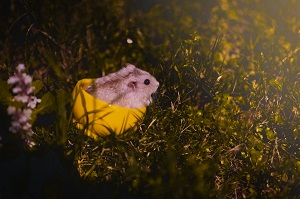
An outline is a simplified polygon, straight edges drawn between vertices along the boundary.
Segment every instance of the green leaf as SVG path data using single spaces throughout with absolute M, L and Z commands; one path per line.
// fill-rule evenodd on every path
M 70 102 L 71 98 L 71 97 L 70 93 L 62 89 L 59 89 L 57 92 L 58 104 L 59 108 L 61 106 L 65 106 L 66 104 Z
M 55 73 L 59 78 L 64 78 L 65 76 L 65 74 L 63 70 L 60 66 L 61 66 L 58 62 L 55 56 L 52 54 L 48 52 L 43 52 L 43 55 L 47 61 L 49 65 Z
M 274 118 L 275 122 L 278 124 L 283 124 L 284 123 L 282 117 L 278 114 L 276 114 Z
M 258 139 L 256 139 L 255 142 L 254 146 L 259 150 L 263 150 L 265 147 L 262 141 Z
M 39 92 L 43 87 L 44 85 L 42 81 L 40 80 L 36 80 L 31 83 L 31 84 L 34 88 L 33 94 L 34 93 L 35 94 Z
M 300 161 L 296 161 L 295 165 L 298 171 L 299 173 L 300 171 Z
M 44 95 L 43 96 L 41 99 L 41 103 L 39 104 L 34 112 L 39 114 L 44 114 L 53 112 L 56 108 L 55 99 L 55 97 L 50 91 L 48 92 Z
M 284 182 L 288 182 L 289 179 L 286 173 L 285 172 L 282 176 L 283 183 Z
M 67 115 L 66 105 L 71 99 L 71 94 L 62 89 L 59 89 L 56 93 L 57 111 L 58 116 L 59 120 L 59 129 L 61 129 L 57 132 L 58 134 L 58 140 L 61 145 L 65 144 L 67 137 L 66 139 L 67 131 L 67 122 L 68 124 Z
M 31 117 L 31 122 L 34 123 L 36 119 L 38 113 L 39 114 L 43 115 L 49 113 L 50 113 L 54 111 L 56 107 L 55 104 L 55 99 L 52 93 L 50 92 L 48 92 L 44 95 L 43 96 L 41 100 L 41 103 L 38 104 L 36 109 L 33 110 Z
M 276 136 L 274 132 L 273 133 L 273 129 L 272 131 L 268 126 L 265 131 L 266 131 L 266 135 L 268 140 L 272 141 L 276 139 Z
M 262 156 L 261 153 L 253 148 L 251 149 L 250 150 L 251 159 L 254 165 L 257 166 L 257 165 L 261 160 Z
M 7 103 L 11 101 L 13 97 L 10 92 L 9 90 L 9 86 L 7 82 L 2 80 L 0 80 L 0 93 L 1 91 L 0 97 L 0 101 L 5 104 L 9 104 Z
M 282 91 L 282 81 L 281 80 L 277 78 L 278 79 L 274 79 L 270 80 L 269 84 L 270 82 L 270 85 L 274 86 L 277 90 Z

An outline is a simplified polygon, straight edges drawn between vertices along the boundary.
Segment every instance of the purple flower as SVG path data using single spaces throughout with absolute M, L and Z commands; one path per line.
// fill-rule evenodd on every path
M 12 126 L 8 129 L 12 132 L 15 133 L 22 131 L 20 132 L 25 132 L 29 130 L 31 127 L 30 123 L 29 123 L 31 116 L 32 109 L 25 109 L 17 108 L 10 106 L 9 106 L 7 110 L 9 115 L 11 115 L 12 120 L 11 125 Z
M 25 64 L 20 64 L 16 67 L 17 73 L 10 77 L 7 82 L 12 86 L 12 91 L 15 95 L 13 100 L 23 103 L 25 105 L 21 108 L 17 108 L 13 106 L 9 106 L 7 110 L 9 116 L 10 115 L 12 120 L 11 125 L 9 129 L 12 133 L 21 133 L 21 136 L 29 146 L 35 145 L 31 138 L 33 132 L 31 128 L 32 126 L 30 123 L 31 115 L 32 111 L 41 100 L 31 95 L 33 93 L 34 87 L 31 86 L 32 81 L 32 77 L 28 75 L 24 72 L 25 70 Z
M 25 73 L 24 72 L 25 68 L 24 64 L 20 64 L 16 67 L 17 69 L 17 73 L 13 76 L 10 77 L 7 82 L 13 87 L 12 90 L 12 91 L 15 95 L 14 100 L 21 102 L 25 104 L 29 103 L 31 98 L 30 99 L 30 94 L 32 94 L 34 87 L 31 86 L 32 79 L 33 78 Z
M 23 64 L 19 64 L 16 68 L 18 72 L 19 73 L 23 72 L 25 69 L 25 65 Z
M 37 103 L 40 103 L 41 101 L 41 99 L 39 99 L 34 96 L 30 96 L 29 100 L 28 101 L 27 107 L 32 108 L 30 109 L 34 109 L 36 107 Z

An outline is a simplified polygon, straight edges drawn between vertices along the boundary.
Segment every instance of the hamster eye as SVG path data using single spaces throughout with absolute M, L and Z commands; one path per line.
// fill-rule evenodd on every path
M 144 83 L 145 85 L 149 85 L 150 84 L 150 80 L 149 79 L 145 79 Z

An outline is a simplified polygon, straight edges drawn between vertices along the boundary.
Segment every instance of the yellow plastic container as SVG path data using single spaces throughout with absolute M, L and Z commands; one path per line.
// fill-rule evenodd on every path
M 146 111 L 146 107 L 137 108 L 135 109 L 122 107 L 109 104 L 94 97 L 85 91 L 86 87 L 93 82 L 93 79 L 83 79 L 78 82 L 73 91 L 72 94 L 74 104 L 73 105 L 73 113 L 74 121 L 77 122 L 77 128 L 84 129 L 88 136 L 96 139 L 100 136 L 105 136 L 109 135 L 113 133 L 117 135 L 127 132 L 129 130 L 136 128 L 136 124 L 138 120 L 142 120 Z

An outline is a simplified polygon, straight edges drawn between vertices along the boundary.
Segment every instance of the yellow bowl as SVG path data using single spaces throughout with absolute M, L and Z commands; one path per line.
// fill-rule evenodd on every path
M 124 133 L 132 129 L 136 129 L 136 125 L 137 121 L 142 120 L 146 111 L 146 107 L 136 108 L 128 108 L 112 105 L 109 104 L 94 97 L 85 91 L 86 87 L 93 82 L 93 79 L 83 79 L 78 82 L 73 91 L 72 94 L 74 104 L 73 105 L 73 113 L 74 121 L 78 122 L 77 127 L 81 129 L 84 129 L 87 135 L 96 139 L 99 136 L 105 136 L 109 135 L 113 133 L 117 135 Z

